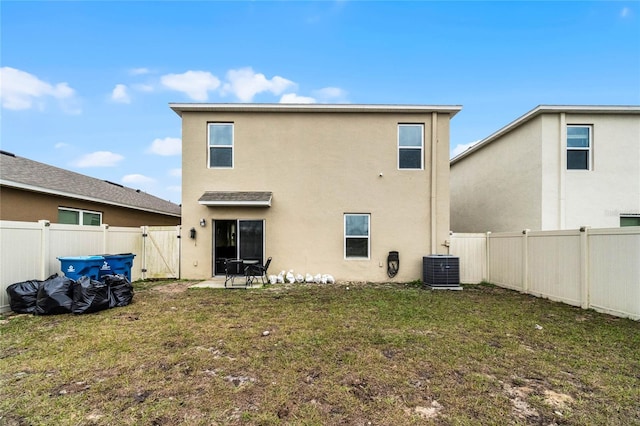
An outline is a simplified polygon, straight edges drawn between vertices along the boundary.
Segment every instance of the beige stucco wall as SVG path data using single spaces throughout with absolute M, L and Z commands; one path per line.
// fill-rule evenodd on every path
M 451 227 L 453 232 L 488 232 L 513 231 L 525 229 L 536 229 L 540 228 L 541 212 L 541 150 L 539 142 L 542 127 L 540 118 L 530 121 L 455 163 L 451 167 Z
M 394 281 L 411 281 L 422 277 L 422 257 L 431 253 L 431 166 L 432 114 L 327 112 L 183 112 L 183 178 L 182 221 L 185 237 L 192 226 L 198 231 L 196 239 L 182 238 L 182 278 L 205 279 L 212 276 L 213 250 L 212 221 L 218 219 L 260 219 L 265 221 L 265 257 L 273 256 L 270 273 L 292 269 L 297 273 L 327 273 L 339 280 L 386 281 L 386 258 L 390 249 L 400 252 L 400 270 Z M 436 253 L 447 253 L 443 243 L 448 238 L 449 222 L 448 173 L 449 115 L 439 113 L 436 122 L 437 170 L 436 204 Z M 397 127 L 398 123 L 425 123 L 424 170 L 397 170 Z M 207 122 L 234 122 L 234 169 L 207 169 Z M 345 260 L 344 255 L 344 213 L 367 213 L 371 214 L 370 237 L 370 260 Z M 204 191 L 273 191 L 272 207 L 208 207 L 197 204 Z M 202 217 L 208 222 L 205 229 L 197 225 Z
M 560 141 L 564 134 L 558 114 L 544 114 L 538 117 L 541 122 L 541 133 L 539 138 L 530 142 L 540 145 L 542 158 L 541 178 L 542 190 L 541 197 L 540 222 L 538 227 L 529 229 L 536 230 L 555 230 L 562 229 L 561 212 L 564 204 L 561 187 L 566 171 L 566 143 L 562 145 Z

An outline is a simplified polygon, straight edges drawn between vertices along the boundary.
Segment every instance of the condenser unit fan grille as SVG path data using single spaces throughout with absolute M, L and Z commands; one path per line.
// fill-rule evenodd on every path
M 423 257 L 423 280 L 424 284 L 431 288 L 461 289 L 460 285 L 459 262 L 459 257 L 448 255 L 430 255 Z

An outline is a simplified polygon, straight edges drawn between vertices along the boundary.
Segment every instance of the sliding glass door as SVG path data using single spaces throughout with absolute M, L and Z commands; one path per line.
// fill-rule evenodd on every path
M 247 220 L 239 220 L 239 258 L 246 260 L 258 260 L 262 265 L 264 258 L 264 225 L 263 221 Z
M 224 265 L 226 259 L 256 260 L 262 264 L 264 263 L 264 220 L 216 220 L 214 227 L 214 275 L 223 275 L 225 272 Z

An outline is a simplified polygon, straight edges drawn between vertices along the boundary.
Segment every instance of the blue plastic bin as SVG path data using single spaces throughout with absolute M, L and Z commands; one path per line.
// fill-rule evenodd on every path
M 135 254 L 129 253 L 124 254 L 110 255 L 111 254 L 100 255 L 104 258 L 104 262 L 100 265 L 99 276 L 101 277 L 105 275 L 124 275 L 131 282 L 131 270 Z
M 61 269 L 65 276 L 73 280 L 77 280 L 82 276 L 86 276 L 94 280 L 98 280 L 100 272 L 100 269 L 104 262 L 104 257 L 100 256 L 78 256 L 76 257 L 59 257 L 58 259 L 61 263 Z

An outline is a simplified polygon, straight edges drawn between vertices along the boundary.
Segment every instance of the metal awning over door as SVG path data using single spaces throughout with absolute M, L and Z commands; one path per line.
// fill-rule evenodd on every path
M 260 191 L 247 192 L 239 191 L 207 191 L 202 195 L 198 201 L 201 205 L 216 207 L 228 206 L 229 207 L 270 207 L 272 199 L 272 192 Z

